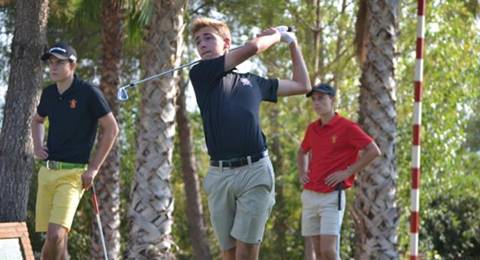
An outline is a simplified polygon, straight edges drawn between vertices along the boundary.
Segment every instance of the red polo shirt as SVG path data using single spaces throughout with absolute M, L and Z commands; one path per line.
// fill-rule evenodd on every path
M 301 147 L 305 153 L 310 152 L 311 156 L 309 163 L 309 175 L 310 181 L 304 185 L 305 189 L 324 193 L 333 191 L 336 189 L 325 184 L 325 178 L 336 171 L 345 170 L 357 160 L 359 151 L 363 149 L 372 142 L 372 138 L 365 133 L 357 124 L 335 113 L 335 116 L 326 124 L 322 126 L 320 119 L 311 123 L 306 132 Z M 355 176 L 353 175 L 344 181 L 344 188 L 348 188 L 352 186 Z

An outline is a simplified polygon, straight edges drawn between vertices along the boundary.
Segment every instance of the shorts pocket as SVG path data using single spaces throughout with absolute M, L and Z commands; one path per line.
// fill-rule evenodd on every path
M 338 202 L 339 204 L 338 195 L 338 190 L 336 190 L 325 194 L 325 207 L 330 208 L 334 208 L 338 210 Z M 342 199 L 343 201 L 343 198 Z
M 211 193 L 212 186 L 214 185 L 213 183 L 215 180 L 214 176 L 209 172 L 203 180 L 203 187 L 207 195 Z
M 264 177 L 263 183 L 267 186 L 269 191 L 272 192 L 274 191 L 275 185 L 275 174 L 273 168 L 273 166 L 270 160 L 264 162 L 261 175 Z

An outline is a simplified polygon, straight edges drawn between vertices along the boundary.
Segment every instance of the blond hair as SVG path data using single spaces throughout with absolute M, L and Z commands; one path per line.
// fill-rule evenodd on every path
M 210 18 L 203 17 L 199 17 L 194 20 L 192 26 L 191 33 L 194 34 L 204 27 L 209 27 L 214 29 L 223 39 L 227 39 L 231 42 L 231 35 L 230 30 L 225 22 L 218 20 Z

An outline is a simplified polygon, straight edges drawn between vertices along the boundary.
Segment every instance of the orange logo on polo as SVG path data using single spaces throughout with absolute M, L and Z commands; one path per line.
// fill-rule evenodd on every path
M 332 141 L 332 143 L 336 143 L 337 136 L 335 135 L 333 135 L 331 139 Z
M 75 99 L 71 99 L 69 103 L 70 103 L 70 107 L 71 109 L 75 109 L 77 106 L 77 101 Z

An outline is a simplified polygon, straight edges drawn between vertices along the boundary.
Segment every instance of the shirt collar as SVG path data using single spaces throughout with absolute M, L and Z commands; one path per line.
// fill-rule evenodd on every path
M 76 91 L 79 86 L 78 85 L 80 84 L 77 84 L 79 79 L 75 73 L 74 76 L 74 77 L 70 87 L 63 93 L 62 92 L 61 96 L 65 96 L 70 94 L 71 93 L 77 92 Z
M 335 112 L 333 117 L 329 120 L 329 122 L 322 126 L 322 123 L 320 117 L 318 120 L 318 126 L 321 127 L 331 126 L 335 124 L 339 119 L 340 117 L 337 112 Z

